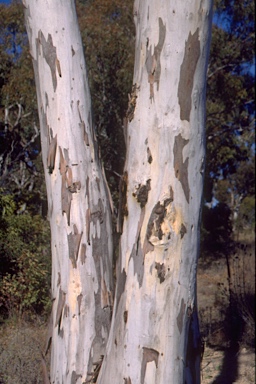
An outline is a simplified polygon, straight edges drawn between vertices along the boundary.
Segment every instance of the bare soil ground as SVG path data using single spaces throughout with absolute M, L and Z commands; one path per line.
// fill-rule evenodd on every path
M 205 341 L 205 350 L 202 363 L 202 384 L 246 384 L 255 383 L 255 348 L 254 341 L 255 333 L 254 312 L 250 300 L 255 298 L 255 254 L 254 245 L 242 247 L 237 254 L 232 255 L 229 259 L 231 288 L 234 293 L 236 304 L 239 310 L 238 324 L 233 332 L 230 330 L 232 320 L 228 311 L 230 303 L 229 298 L 229 289 L 227 264 L 225 259 L 207 261 L 202 259 L 199 261 L 198 276 L 198 301 L 200 325 Z
M 201 378 L 201 384 L 246 384 L 255 383 L 255 354 L 252 349 L 242 348 L 236 353 L 232 354 L 232 352 L 228 351 L 224 351 L 212 349 L 213 348 L 206 347 L 204 354 L 202 365 Z

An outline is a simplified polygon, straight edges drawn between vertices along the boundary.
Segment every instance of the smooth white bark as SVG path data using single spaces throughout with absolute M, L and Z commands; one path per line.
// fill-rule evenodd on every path
M 122 205 L 124 218 L 117 278 L 117 285 L 111 332 L 98 383 L 103 384 L 135 384 L 200 383 L 200 341 L 197 320 L 196 297 L 196 273 L 199 248 L 200 211 L 202 196 L 205 149 L 205 104 L 206 72 L 210 40 L 211 16 L 212 1 L 136 0 L 134 10 L 136 29 L 136 53 L 134 73 L 134 84 L 127 115 L 127 156 L 123 181 L 125 194 Z
M 99 164 L 92 123 L 90 96 L 81 40 L 73 1 L 24 0 L 25 16 L 35 74 L 40 122 L 42 149 L 48 200 L 48 213 L 51 227 L 52 245 L 52 324 L 50 324 L 47 350 L 52 340 L 51 361 L 51 383 L 81 383 L 90 378 L 89 373 L 94 371 L 93 364 L 100 360 L 100 356 L 105 354 L 105 348 L 110 326 L 112 299 L 112 239 L 110 209 L 104 178 Z

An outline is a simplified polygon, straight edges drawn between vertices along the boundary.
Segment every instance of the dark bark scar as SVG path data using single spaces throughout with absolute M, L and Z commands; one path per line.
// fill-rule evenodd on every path
M 117 225 L 117 231 L 118 233 L 122 233 L 123 223 L 124 217 L 127 216 L 128 216 L 127 199 L 127 190 L 128 178 L 128 174 L 126 170 L 123 175 L 120 179 L 119 190 L 119 207 Z
M 141 208 L 145 207 L 146 204 L 148 199 L 148 194 L 151 188 L 150 184 L 151 180 L 149 178 L 146 182 L 146 184 L 139 184 L 139 185 L 136 189 L 136 190 L 133 194 L 133 195 L 136 199 L 140 205 Z
M 186 158 L 185 162 L 183 162 L 183 148 L 188 144 L 189 140 L 184 139 L 181 135 L 180 133 L 179 135 L 175 137 L 174 148 L 173 146 L 174 162 L 174 166 L 175 176 L 180 182 L 182 186 L 187 202 L 189 203 L 190 190 L 188 180 L 188 168 L 189 158 Z
M 146 66 L 148 74 L 148 81 L 150 85 L 150 100 L 154 99 L 154 84 L 156 81 L 157 85 L 157 90 L 159 90 L 159 85 L 161 73 L 161 66 L 160 57 L 163 47 L 166 35 L 166 27 L 163 22 L 162 18 L 159 18 L 159 39 L 158 43 L 154 48 L 153 56 L 151 53 L 151 45 L 148 49 L 148 43 L 147 46 L 147 51 Z
M 191 31 L 185 44 L 185 51 L 183 60 L 182 64 L 180 68 L 180 78 L 178 88 L 178 97 L 180 108 L 180 119 L 190 121 L 190 115 L 192 103 L 192 92 L 194 80 L 194 75 L 199 57 L 200 57 L 200 49 L 199 32 L 199 28 L 198 28 L 192 36 Z
M 166 269 L 164 263 L 161 264 L 157 262 L 155 262 L 155 268 L 157 271 L 157 275 L 160 281 L 160 284 L 164 282 L 165 280 Z
M 61 321 L 63 309 L 65 304 L 66 295 L 60 288 L 59 293 L 59 297 L 57 307 L 55 323 L 55 327 L 58 326 L 58 332 L 60 331 Z
M 184 316 L 185 312 L 186 305 L 183 298 L 182 298 L 180 306 L 180 310 L 179 313 L 177 317 L 177 324 L 180 334 L 182 333 L 183 323 Z
M 57 71 L 59 76 L 61 77 L 61 72 L 60 63 L 57 57 L 56 48 L 53 44 L 53 42 L 51 34 L 48 34 L 47 42 L 41 30 L 38 33 L 38 41 L 42 46 L 43 56 L 45 59 L 50 68 L 52 79 L 53 87 L 55 93 L 57 86 L 57 82 L 56 69 Z
M 53 171 L 55 166 L 55 162 L 57 146 L 57 133 L 54 138 L 51 138 L 51 141 L 48 148 L 47 159 L 47 165 L 49 173 L 50 174 L 52 174 Z
M 143 347 L 143 355 L 141 369 L 141 373 L 140 384 L 144 384 L 146 372 L 147 363 L 154 361 L 156 366 L 157 369 L 158 365 L 159 352 L 152 348 Z
M 68 241 L 69 253 L 69 257 L 71 261 L 73 268 L 76 268 L 77 266 L 77 262 L 80 245 L 81 240 L 83 233 L 84 232 L 78 233 L 78 230 L 75 224 L 73 226 L 73 233 L 68 234 Z

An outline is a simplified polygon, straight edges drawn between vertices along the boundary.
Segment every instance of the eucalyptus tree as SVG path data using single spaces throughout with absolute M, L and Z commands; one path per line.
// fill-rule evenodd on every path
M 135 59 L 133 85 L 129 98 L 129 103 L 124 119 L 124 128 L 127 151 L 124 171 L 120 184 L 119 213 L 117 223 L 121 238 L 116 274 L 117 279 L 114 303 L 112 303 L 113 291 L 111 253 L 112 249 L 111 202 L 99 159 L 91 117 L 91 103 L 81 41 L 73 2 L 24 0 L 25 15 L 36 82 L 43 158 L 47 190 L 52 239 L 52 294 L 53 306 L 46 352 L 52 341 L 51 362 L 51 382 L 77 383 L 92 382 L 105 383 L 166 383 L 170 381 L 177 383 L 200 383 L 200 339 L 197 316 L 196 289 L 196 274 L 199 245 L 200 216 L 205 156 L 205 96 L 207 63 L 209 51 L 212 7 L 211 0 L 181 3 L 172 0 L 148 1 L 134 1 L 134 16 L 136 31 Z
M 82 44 L 79 32 L 74 2 L 24 1 L 26 23 L 35 75 L 41 135 L 41 142 L 48 201 L 48 214 L 51 230 L 52 266 L 52 312 L 45 354 L 52 343 L 51 360 L 51 382 L 74 383 L 74 377 L 81 376 L 79 382 L 84 381 L 88 372 L 93 370 L 93 362 L 97 361 L 104 352 L 104 347 L 108 337 L 113 296 L 111 220 L 110 199 L 99 160 L 92 122 L 90 97 Z

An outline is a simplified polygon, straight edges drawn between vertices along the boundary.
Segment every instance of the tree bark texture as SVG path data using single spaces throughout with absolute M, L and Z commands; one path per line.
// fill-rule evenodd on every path
M 127 146 L 127 156 L 121 188 L 123 192 L 119 227 L 122 232 L 120 247 L 120 257 L 117 270 L 117 284 L 112 324 L 106 354 L 97 384 L 135 384 L 200 383 L 200 339 L 197 316 L 196 277 L 199 248 L 200 215 L 202 196 L 205 153 L 205 109 L 206 75 L 209 50 L 212 9 L 211 0 L 176 1 L 172 0 L 136 0 L 134 8 L 134 15 L 136 27 L 136 52 L 134 72 L 134 83 L 126 116 Z
M 92 122 L 90 97 L 82 44 L 78 27 L 74 2 L 70 1 L 24 0 L 25 17 L 35 75 L 40 123 L 42 150 L 48 200 L 48 214 L 51 226 L 52 264 L 52 314 L 45 354 L 52 343 L 51 358 L 51 383 L 82 383 L 89 379 L 94 369 L 93 364 L 101 360 L 101 355 L 105 355 L 105 348 L 109 333 L 112 302 L 112 236 L 110 202 L 104 176 L 100 166 Z

